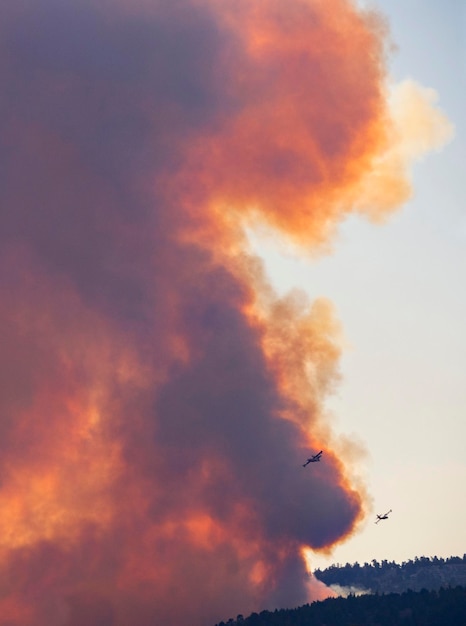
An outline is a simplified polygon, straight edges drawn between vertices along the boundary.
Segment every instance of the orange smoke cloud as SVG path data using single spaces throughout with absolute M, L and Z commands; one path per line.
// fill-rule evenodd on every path
M 214 127 L 213 132 L 199 138 L 190 145 L 191 161 L 188 174 L 202 180 L 209 190 L 210 201 L 221 213 L 264 219 L 296 241 L 314 246 L 325 244 L 336 223 L 353 209 L 349 200 L 354 187 L 368 168 L 373 157 L 385 148 L 389 135 L 388 120 L 384 81 L 384 22 L 372 13 L 357 13 L 350 2 L 337 0 L 330 3 L 301 0 L 289 4 L 279 0 L 259 4 L 245 0 L 232 4 L 223 4 L 219 10 L 222 20 L 232 27 L 243 48 L 232 69 L 228 68 L 228 90 L 232 92 L 233 110 Z M 225 59 L 229 62 L 231 51 L 226 45 Z
M 386 96 L 383 21 L 374 14 L 358 11 L 349 0 L 242 0 L 232 3 L 204 0 L 125 2 L 35 0 L 7 1 L 0 8 L 2 96 L 0 105 L 2 182 L 0 189 L 0 624 L 7 626 L 148 626 L 154 624 L 203 626 L 237 613 L 304 602 L 323 593 L 308 580 L 304 555 L 310 550 L 326 550 L 352 533 L 364 513 L 365 495 L 334 448 L 335 437 L 325 419 L 324 402 L 338 380 L 339 332 L 329 303 L 317 302 L 310 307 L 296 295 L 277 300 L 259 262 L 248 249 L 244 228 L 260 220 L 310 250 L 324 246 L 340 220 L 350 211 L 385 212 L 374 166 L 394 151 L 392 128 L 397 125 Z M 325 449 L 325 461 L 304 472 L 301 464 L 310 449 Z M 405 185 L 403 166 L 397 168 L 397 183 Z

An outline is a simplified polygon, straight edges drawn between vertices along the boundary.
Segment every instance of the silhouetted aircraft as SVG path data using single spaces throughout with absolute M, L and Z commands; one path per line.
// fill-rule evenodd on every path
M 310 457 L 303 465 L 303 467 L 307 466 L 309 463 L 318 462 L 321 460 L 322 451 L 321 451 L 315 455 Z
M 391 508 L 388 512 L 382 515 L 377 515 L 377 519 L 375 522 L 375 524 L 382 520 L 388 519 L 388 514 L 392 512 Z

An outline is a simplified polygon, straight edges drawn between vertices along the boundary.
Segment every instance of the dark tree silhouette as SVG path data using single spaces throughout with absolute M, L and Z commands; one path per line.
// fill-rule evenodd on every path
M 443 589 L 436 591 L 408 591 L 402 594 L 373 594 L 343 598 L 331 598 L 324 601 L 308 604 L 296 609 L 286 609 L 256 613 L 240 620 L 228 620 L 227 626 L 382 626 L 466 626 L 466 588 L 459 587 Z M 225 626 L 223 621 L 215 626 Z
M 338 585 L 342 587 L 363 588 L 372 592 L 364 595 L 332 598 L 293 609 L 285 609 L 252 613 L 248 618 L 241 615 L 214 626 L 445 626 L 466 626 L 466 554 L 462 557 L 452 557 L 445 559 L 437 557 L 428 558 L 423 556 L 399 564 L 385 560 L 361 564 L 335 565 L 323 570 L 315 570 L 315 577 L 328 585 Z
M 430 590 L 437 590 L 442 587 L 455 586 L 466 586 L 466 554 L 462 557 L 452 557 L 445 559 L 436 557 L 430 558 L 422 556 L 399 564 L 385 560 L 380 563 L 374 559 L 371 564 L 366 563 L 362 566 L 357 563 L 352 565 L 348 563 L 343 566 L 335 565 L 323 570 L 318 569 L 314 572 L 314 576 L 329 586 L 336 585 L 343 587 L 361 588 L 371 592 L 388 593 L 393 592 L 400 593 L 409 589 L 419 591 L 424 588 Z

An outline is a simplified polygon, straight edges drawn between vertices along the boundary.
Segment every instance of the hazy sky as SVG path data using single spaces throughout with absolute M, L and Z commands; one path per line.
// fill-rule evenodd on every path
M 466 8 L 462 0 L 443 2 L 435 0 L 381 0 L 374 4 L 386 15 L 396 49 L 389 58 L 394 83 L 409 78 L 438 93 L 437 104 L 456 128 L 454 139 L 440 150 L 426 155 L 412 167 L 413 197 L 380 227 L 355 216 L 342 224 L 332 254 L 312 262 L 273 251 L 269 241 L 264 247 L 267 264 L 278 290 L 285 291 L 292 286 L 307 290 L 311 297 L 326 296 L 334 303 L 347 343 L 341 362 L 343 379 L 336 396 L 328 403 L 334 413 L 336 429 L 358 439 L 368 454 L 360 460 L 373 498 L 373 511 L 357 536 L 335 549 L 330 557 L 314 557 L 313 564 L 324 567 L 334 562 L 370 561 L 374 558 L 401 561 L 418 556 L 462 556 L 466 549 L 466 310 L 466 191 L 464 165 L 466 161 Z M 374 515 L 393 509 L 391 520 L 374 526 Z

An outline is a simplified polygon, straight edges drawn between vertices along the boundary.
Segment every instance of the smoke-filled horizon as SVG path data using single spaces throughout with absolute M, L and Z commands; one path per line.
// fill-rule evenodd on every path
M 269 284 L 260 259 L 249 250 L 246 229 L 262 224 L 311 255 L 330 249 L 332 235 L 343 217 L 356 211 L 381 220 L 410 196 L 408 169 L 411 160 L 447 139 L 451 128 L 432 104 L 432 94 L 409 82 L 390 92 L 384 63 L 389 41 L 383 19 L 344 0 L 238 0 L 232 3 L 209 0 L 105 0 L 99 1 L 7 0 L 0 5 L 1 71 L 0 338 L 0 624 L 24 626 L 203 626 L 227 616 L 265 608 L 297 605 L 325 593 L 307 578 L 304 550 L 324 551 L 349 536 L 370 508 L 370 498 L 351 468 L 352 444 L 335 435 L 325 413 L 325 399 L 338 383 L 339 329 L 330 302 L 309 303 L 297 293 L 278 299 Z M 302 469 L 306 455 L 324 449 L 323 461 Z

